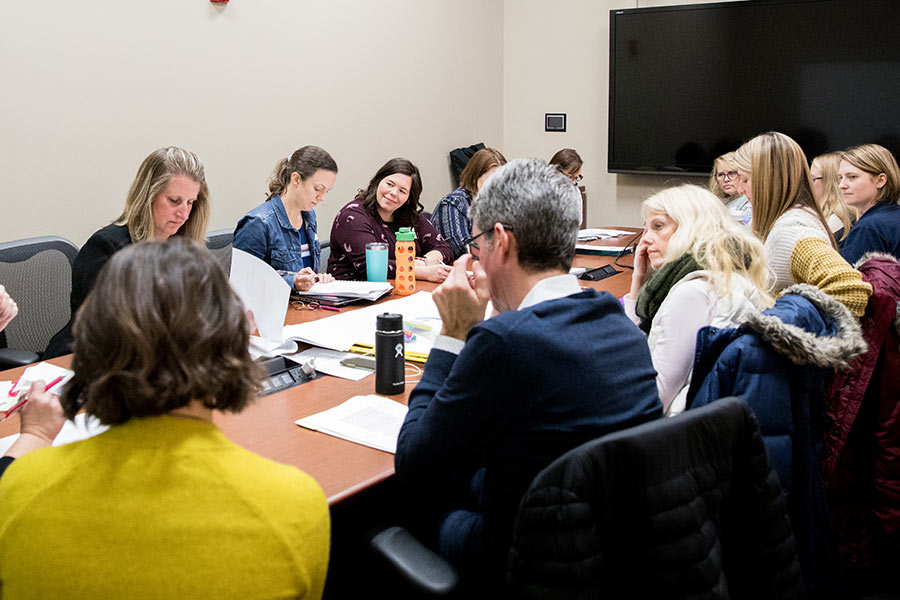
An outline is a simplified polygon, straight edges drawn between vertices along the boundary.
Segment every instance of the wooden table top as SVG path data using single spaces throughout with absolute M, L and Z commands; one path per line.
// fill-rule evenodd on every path
M 374 376 L 370 375 L 358 381 L 325 376 L 282 392 L 261 398 L 239 414 L 215 413 L 214 420 L 226 436 L 238 444 L 272 460 L 298 467 L 312 476 L 323 488 L 330 504 L 334 505 L 373 485 L 393 476 L 393 455 L 388 453 L 299 427 L 296 420 L 333 407 L 355 395 L 374 394 Z M 582 282 L 582 286 L 607 291 L 620 298 L 630 290 L 631 269 L 615 267 L 623 272 L 597 282 Z M 324 310 L 296 310 L 289 308 L 286 317 L 287 325 L 331 316 L 337 313 Z M 614 257 L 577 254 L 574 265 L 590 268 L 614 263 Z M 413 376 L 414 369 L 408 368 L 406 392 L 391 397 L 405 404 L 419 376 Z M 19 418 L 15 415 L 0 424 L 0 437 L 18 432 Z M 15 379 L 25 368 L 19 368 L 0 373 L 0 380 Z M 625 245 L 631 237 L 595 242 L 604 245 Z M 66 356 L 48 361 L 68 368 L 72 357 Z M 417 282 L 417 289 L 431 291 L 437 285 L 429 282 Z M 618 261 L 622 265 L 631 265 L 633 256 L 629 254 Z M 618 229 L 635 231 L 639 229 L 622 227 Z M 392 292 L 385 300 L 397 298 Z M 354 310 L 353 305 L 342 310 Z

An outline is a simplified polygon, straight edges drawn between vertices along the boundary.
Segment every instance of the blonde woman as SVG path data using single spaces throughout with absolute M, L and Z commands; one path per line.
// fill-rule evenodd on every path
M 900 197 L 900 169 L 894 156 L 885 148 L 876 144 L 867 144 L 852 148 L 842 153 L 839 170 L 841 191 L 847 204 L 860 213 L 859 220 L 842 243 L 840 249 L 842 257 L 854 264 L 865 252 L 884 252 L 900 259 L 900 207 L 897 202 Z
M 738 326 L 747 310 L 762 310 L 773 305 L 762 243 L 749 231 L 732 218 L 720 200 L 710 192 L 698 186 L 685 185 L 660 191 L 642 204 L 645 231 L 636 250 L 631 290 L 624 298 L 626 313 L 647 334 L 660 398 L 668 415 L 679 414 L 684 408 L 694 358 L 697 333 L 704 326 L 729 327 Z
M 714 162 L 714 167 L 711 173 L 708 186 L 710 191 L 722 200 L 732 217 L 743 225 L 749 225 L 752 219 L 752 207 L 748 198 L 739 189 L 739 176 L 734 159 L 734 152 L 729 152 L 717 158 Z
M 845 202 L 840 187 L 839 166 L 841 162 L 841 152 L 832 152 L 815 157 L 810 166 L 810 170 L 813 192 L 817 203 L 826 219 L 826 224 L 838 241 L 843 240 L 847 235 L 853 222 L 853 215 Z
M 858 319 L 864 312 L 873 288 L 838 254 L 836 241 L 827 226 L 825 218 L 814 197 L 807 159 L 799 145 L 787 135 L 776 132 L 769 132 L 750 139 L 735 152 L 735 159 L 741 178 L 741 187 L 751 200 L 753 209 L 753 230 L 765 244 L 767 260 L 773 275 L 774 291 L 779 292 L 795 283 L 805 283 L 815 286 L 844 304 Z
M 198 242 L 204 242 L 210 212 L 208 187 L 205 178 L 204 166 L 194 153 L 178 147 L 165 147 L 153 151 L 142 163 L 128 192 L 124 211 L 117 220 L 94 233 L 81 248 L 73 264 L 70 304 L 72 317 L 69 323 L 52 338 L 42 358 L 49 358 L 69 353 L 72 338 L 71 327 L 76 313 L 90 291 L 100 270 L 117 251 L 133 243 L 148 240 L 162 241 L 174 236 L 186 237 Z

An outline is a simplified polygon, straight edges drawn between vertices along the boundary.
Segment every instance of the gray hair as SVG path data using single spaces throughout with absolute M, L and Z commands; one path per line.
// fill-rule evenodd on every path
M 482 232 L 490 232 L 496 223 L 508 226 L 515 238 L 518 250 L 518 261 L 523 268 L 530 271 L 541 271 L 551 269 L 570 270 L 574 256 L 576 240 L 582 217 L 582 209 L 578 191 L 569 178 L 542 160 L 530 158 L 514 160 L 501 167 L 486 181 L 469 210 L 469 216 Z

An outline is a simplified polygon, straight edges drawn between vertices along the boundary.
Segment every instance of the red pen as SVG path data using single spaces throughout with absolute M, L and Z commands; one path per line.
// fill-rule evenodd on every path
M 4 418 L 7 418 L 15 412 L 26 404 L 29 398 L 23 396 L 23 399 L 15 406 L 7 410 L 4 414 Z
M 45 391 L 49 391 L 53 387 L 63 380 L 63 376 L 58 376 L 45 386 Z M 16 396 L 20 390 L 16 390 L 16 388 L 19 383 L 21 379 L 21 375 L 14 383 L 10 390 L 8 396 L 12 397 Z
M 338 312 L 341 312 L 341 308 L 335 307 L 325 305 L 321 305 L 317 308 Z
M 59 376 L 54 379 L 45 387 L 45 391 L 48 391 L 60 382 L 62 381 L 63 377 L 64 376 Z

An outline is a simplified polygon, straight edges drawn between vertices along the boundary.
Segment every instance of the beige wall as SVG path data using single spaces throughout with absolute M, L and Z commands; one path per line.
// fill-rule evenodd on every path
M 608 108 L 609 10 L 694 3 L 685 1 L 641 0 L 504 0 L 504 149 L 508 156 L 537 156 L 548 160 L 559 148 L 574 147 L 586 162 L 583 171 L 588 198 L 588 224 L 592 226 L 611 225 L 640 225 L 640 202 L 674 178 L 667 176 L 609 174 L 606 169 L 607 153 Z M 567 112 L 567 131 L 563 133 L 544 133 L 543 117 L 548 112 Z M 702 178 L 689 177 L 683 181 L 702 184 Z
M 91 233 L 120 214 L 127 189 L 141 160 L 154 148 L 175 143 L 194 150 L 205 163 L 213 200 L 211 228 L 231 228 L 240 216 L 263 199 L 266 178 L 277 159 L 304 144 L 320 144 L 333 154 L 341 168 L 336 187 L 318 211 L 322 237 L 328 237 L 334 214 L 388 157 L 403 154 L 421 166 L 425 187 L 422 201 L 429 210 L 449 188 L 448 150 L 480 141 L 498 147 L 508 156 L 550 156 L 561 147 L 576 147 L 585 159 L 589 224 L 639 225 L 639 202 L 666 182 L 664 177 L 606 173 L 609 9 L 685 3 L 653 0 L 237 0 L 225 5 L 169 0 L 139 3 L 108 0 L 89 2 L 5 0 L 0 8 L 0 188 L 3 207 L 0 240 L 55 233 L 82 244 Z M 567 112 L 568 132 L 561 134 L 543 133 L 544 112 Z
M 276 160 L 304 144 L 318 144 L 331 152 L 341 168 L 336 187 L 318 209 L 322 237 L 328 237 L 334 214 L 391 156 L 404 155 L 418 164 L 424 176 L 424 202 L 429 209 L 450 189 L 448 150 L 480 141 L 499 147 L 502 143 L 503 2 L 499 0 L 236 0 L 225 5 L 183 0 L 65 2 L 61 0 L 3 0 L 0 10 L 0 192 L 3 207 L 0 241 L 55 232 L 81 245 L 93 231 L 120 215 L 128 187 L 140 162 L 153 148 L 179 144 L 196 152 L 206 164 L 213 204 L 211 228 L 232 227 L 244 212 L 264 199 L 265 182 Z

